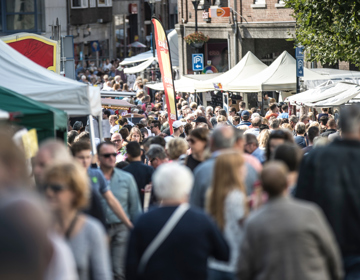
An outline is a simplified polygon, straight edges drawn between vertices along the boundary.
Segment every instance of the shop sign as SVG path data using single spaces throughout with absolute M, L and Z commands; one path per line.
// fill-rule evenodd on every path
M 230 17 L 230 14 L 231 8 L 227 7 L 223 7 L 219 8 L 210 8 L 209 11 L 210 12 L 209 14 L 210 18 L 215 18 L 226 17 Z

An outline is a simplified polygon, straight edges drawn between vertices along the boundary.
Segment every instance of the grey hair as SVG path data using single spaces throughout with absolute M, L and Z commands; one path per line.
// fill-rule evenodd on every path
M 205 107 L 201 105 L 200 105 L 196 108 L 202 110 L 203 112 L 207 112 L 205 110 Z
M 116 132 L 117 133 L 112 134 L 111 138 L 112 140 L 114 136 L 120 136 L 121 140 L 123 140 L 123 138 L 121 134 Z
M 360 105 L 356 104 L 352 105 L 342 106 L 340 112 L 339 125 L 341 129 L 343 134 L 350 133 L 356 133 L 359 131 L 360 119 Z
M 235 142 L 239 141 L 240 140 L 244 139 L 244 131 L 239 129 L 234 129 L 235 138 Z
M 291 117 L 290 115 L 289 122 L 297 123 L 299 120 L 297 116 L 293 115 Z
M 42 151 L 46 151 L 50 154 L 52 161 L 61 162 L 65 162 L 72 161 L 72 157 L 70 153 L 64 143 L 58 140 L 56 140 L 50 139 L 52 140 L 47 140 L 42 143 L 39 148 L 39 152 Z
M 152 179 L 153 179 L 154 191 L 156 196 L 159 200 L 166 199 L 182 199 L 189 195 L 192 188 L 193 182 L 193 175 L 190 169 L 173 161 L 172 163 L 162 164 L 155 172 Z
M 166 154 L 165 150 L 161 145 L 157 144 L 151 144 L 149 149 L 147 153 L 145 154 L 149 157 L 147 158 L 158 158 L 162 160 L 166 158 L 167 157 Z
M 235 137 L 234 133 L 235 129 L 231 126 L 216 126 L 216 127 L 211 135 L 212 143 L 214 149 L 217 150 L 224 149 L 228 149 L 232 148 L 235 142 Z
M 213 107 L 211 106 L 207 106 L 206 109 L 206 113 L 209 109 L 210 110 L 212 114 L 213 112 Z
M 270 128 L 275 129 L 279 128 L 281 120 L 279 119 L 274 119 L 270 121 Z
M 298 122 L 295 127 L 295 130 L 297 134 L 304 134 L 306 131 L 306 127 L 304 123 L 302 122 Z

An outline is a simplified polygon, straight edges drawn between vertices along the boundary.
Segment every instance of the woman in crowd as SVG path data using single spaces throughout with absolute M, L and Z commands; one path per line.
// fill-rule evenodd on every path
M 169 160 L 183 162 L 186 156 L 187 151 L 188 149 L 188 145 L 185 139 L 178 137 L 179 138 L 174 138 L 169 141 L 166 145 L 166 151 L 168 155 L 169 159 Z
M 236 267 L 238 262 L 240 242 L 242 238 L 242 223 L 247 213 L 246 198 L 246 194 L 243 179 L 245 177 L 244 160 L 240 152 L 233 151 L 225 152 L 218 156 L 215 163 L 213 183 L 207 194 L 206 207 L 208 212 L 215 220 L 217 225 L 221 229 L 230 248 L 230 259 L 227 263 L 210 260 L 209 265 L 209 275 L 208 280 L 229 280 L 235 279 Z
M 127 140 L 128 142 L 135 141 L 139 143 L 141 143 L 143 139 L 142 140 L 142 135 L 140 129 L 136 127 L 133 127 L 130 132 L 129 137 L 128 135 Z
M 191 131 L 190 134 L 187 139 L 189 145 L 191 149 L 191 154 L 187 157 L 185 161 L 185 165 L 189 167 L 192 171 L 202 162 L 205 160 L 205 150 L 208 144 L 208 140 L 209 130 L 205 128 L 198 128 Z
M 100 280 L 111 279 L 111 272 L 110 263 L 105 231 L 100 223 L 91 217 L 79 212 L 86 206 L 89 200 L 89 188 L 88 177 L 85 170 L 75 162 L 69 162 L 65 163 L 59 163 L 49 167 L 45 174 L 43 190 L 47 199 L 54 217 L 54 230 L 64 237 L 72 250 L 77 267 L 79 278 L 80 280 L 95 279 Z
M 269 139 L 266 146 L 266 154 L 268 162 L 271 158 L 272 154 L 277 146 L 281 145 L 285 143 L 294 143 L 294 138 L 290 131 L 281 129 L 277 130 L 274 130 L 270 132 Z

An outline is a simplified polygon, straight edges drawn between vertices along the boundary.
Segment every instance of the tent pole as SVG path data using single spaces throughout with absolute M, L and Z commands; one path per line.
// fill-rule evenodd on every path
M 87 116 L 89 117 L 90 136 L 92 150 L 92 154 L 95 155 L 96 155 L 96 147 L 94 131 L 93 116 L 91 115 Z
M 104 140 L 103 134 L 102 123 L 102 119 L 103 121 L 102 116 L 102 112 L 99 116 L 99 123 L 98 121 L 99 129 L 99 137 L 102 143 Z

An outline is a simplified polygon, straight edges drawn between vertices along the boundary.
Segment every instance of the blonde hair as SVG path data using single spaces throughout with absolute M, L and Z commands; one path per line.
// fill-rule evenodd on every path
M 220 114 L 217 118 L 217 122 L 219 123 L 222 122 L 226 122 L 227 120 L 225 116 L 221 115 Z
M 177 160 L 181 155 L 186 154 L 186 153 L 188 149 L 188 145 L 185 139 L 181 138 L 173 138 L 175 139 L 171 139 L 166 145 L 166 150 L 168 155 L 171 160 Z
M 134 141 L 130 139 L 132 138 L 132 135 L 136 133 L 140 135 L 140 140 L 139 142 L 141 143 L 143 139 L 142 136 L 142 134 L 139 128 L 135 127 L 133 127 L 130 132 L 129 136 L 126 138 L 128 142 L 129 141 Z
M 51 180 L 58 180 L 65 181 L 70 190 L 74 193 L 74 197 L 73 206 L 74 209 L 82 209 L 88 205 L 90 194 L 90 187 L 88 176 L 85 169 L 80 165 L 76 162 L 66 162 L 53 164 L 46 170 L 44 178 L 45 183 Z
M 261 131 L 257 138 L 257 139 L 259 143 L 259 147 L 264 148 L 266 148 L 268 140 L 269 140 L 270 132 L 268 129 L 265 129 Z
M 237 151 L 228 151 L 219 155 L 216 160 L 215 165 L 212 186 L 207 193 L 206 204 L 206 210 L 215 220 L 220 229 L 223 230 L 225 225 L 224 208 L 225 201 L 227 196 L 231 191 L 236 190 L 240 190 L 244 195 L 246 197 L 243 174 L 238 170 L 244 165 L 244 159 L 241 153 Z M 243 205 L 246 207 L 246 204 Z

